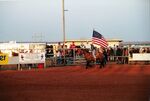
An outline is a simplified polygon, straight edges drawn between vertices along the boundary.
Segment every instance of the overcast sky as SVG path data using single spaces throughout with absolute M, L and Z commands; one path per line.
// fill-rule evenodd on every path
M 66 24 L 66 39 L 91 39 L 93 28 L 99 32 L 107 39 L 121 39 L 125 41 L 150 41 L 150 0 L 65 0 L 65 8 L 69 11 L 65 12 Z M 41 32 L 43 37 L 42 40 L 44 41 L 63 41 L 62 24 L 62 0 L 0 0 L 0 41 L 8 41 L 12 40 L 21 41 L 34 41 L 42 39 L 33 37 L 35 35 L 40 35 Z

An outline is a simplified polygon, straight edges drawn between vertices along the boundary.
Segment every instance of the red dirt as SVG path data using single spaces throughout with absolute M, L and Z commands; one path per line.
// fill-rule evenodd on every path
M 150 65 L 107 65 L 105 68 L 101 69 L 97 68 L 99 67 L 91 68 L 86 70 L 83 66 L 73 66 L 69 67 L 69 66 L 57 68 L 51 68 L 36 70 L 34 69 L 30 70 L 16 71 L 12 70 L 0 71 L 0 101 L 150 101 Z

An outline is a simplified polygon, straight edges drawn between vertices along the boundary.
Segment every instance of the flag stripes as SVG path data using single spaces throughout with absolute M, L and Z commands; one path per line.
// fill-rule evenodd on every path
M 95 31 L 93 31 L 92 43 L 100 46 L 104 48 L 105 48 L 109 45 L 108 44 L 104 37 L 99 33 Z

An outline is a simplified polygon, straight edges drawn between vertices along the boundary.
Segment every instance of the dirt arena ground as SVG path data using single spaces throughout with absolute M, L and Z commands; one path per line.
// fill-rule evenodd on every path
M 86 70 L 83 66 L 74 66 L 58 67 L 43 69 L 35 69 L 18 71 L 14 70 L 6 70 L 0 71 L 0 101 L 150 101 L 150 65 L 107 65 L 105 68 L 101 69 L 97 68 L 99 67 L 91 68 Z

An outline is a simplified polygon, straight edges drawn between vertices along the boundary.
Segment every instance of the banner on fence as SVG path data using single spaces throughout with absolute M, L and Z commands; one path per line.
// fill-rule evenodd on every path
M 44 52 L 42 53 L 19 53 L 19 63 L 22 64 L 36 63 L 45 63 L 45 53 Z
M 129 58 L 129 61 L 150 61 L 150 53 L 139 53 L 141 54 L 137 53 L 133 53 L 133 54 L 132 58 Z
M 0 65 L 3 65 L 8 64 L 8 54 L 0 54 Z

